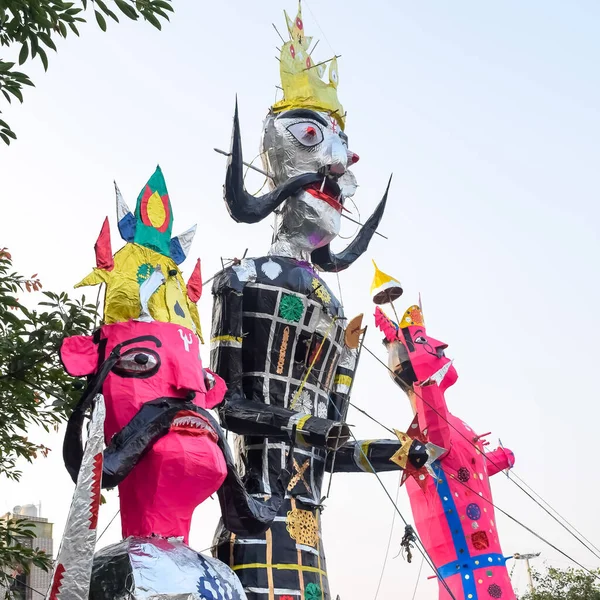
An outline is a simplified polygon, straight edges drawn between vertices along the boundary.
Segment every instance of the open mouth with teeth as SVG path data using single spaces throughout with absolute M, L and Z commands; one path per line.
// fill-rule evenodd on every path
M 181 434 L 199 436 L 207 436 L 212 439 L 215 443 L 219 440 L 216 432 L 209 422 L 202 417 L 198 413 L 188 410 L 184 410 L 178 412 L 172 422 L 170 430 Z
M 320 183 L 311 184 L 305 188 L 305 191 L 313 196 L 326 202 L 340 213 L 344 210 L 348 212 L 343 206 L 342 202 L 341 189 L 335 180 L 330 176 L 325 176 Z

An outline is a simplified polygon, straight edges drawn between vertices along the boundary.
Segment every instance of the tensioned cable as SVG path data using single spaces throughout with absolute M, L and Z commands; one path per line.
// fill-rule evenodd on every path
M 360 451 L 370 470 L 374 475 L 398 514 L 402 520 L 405 526 L 409 525 L 396 503 L 393 499 L 387 488 L 376 471 L 367 455 L 351 429 L 348 430 L 357 447 Z M 440 574 L 438 570 L 417 533 L 415 532 L 416 547 L 432 569 L 438 579 L 444 587 L 452 600 L 457 600 L 445 579 Z M 329 395 L 327 400 L 342 419 L 342 414 Z
M 383 579 L 389 555 L 393 535 L 396 513 L 395 509 L 393 512 L 389 535 L 383 563 L 379 579 L 374 598 L 374 600 L 377 600 L 380 589 Z M 396 505 L 398 503 L 400 487 L 400 482 L 402 475 L 402 471 L 400 471 L 400 475 L 397 488 L 395 501 Z
M 416 596 L 417 591 L 420 579 L 420 575 L 422 570 L 424 560 L 422 558 L 421 564 L 419 568 L 419 573 L 418 571 L 417 579 L 415 583 L 415 587 L 413 593 L 412 600 L 414 600 Z
M 549 515 L 564 529 L 596 557 L 600 559 L 600 555 L 593 550 L 564 524 L 536 500 L 535 498 L 513 479 L 509 478 L 513 484 L 536 503 L 541 509 Z M 411 387 L 400 379 L 395 379 L 403 386 L 405 391 L 409 389 L 444 421 L 475 449 L 479 450 L 476 445 L 442 414 L 436 409 Z M 366 346 L 363 346 L 366 351 L 380 364 L 391 373 L 395 374 L 381 359 Z M 491 458 L 484 453 L 481 455 L 500 471 L 504 470 Z

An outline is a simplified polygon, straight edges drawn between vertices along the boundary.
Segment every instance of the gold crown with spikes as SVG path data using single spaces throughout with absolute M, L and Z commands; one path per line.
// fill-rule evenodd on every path
M 337 97 L 338 75 L 337 58 L 315 64 L 308 52 L 312 38 L 305 35 L 301 9 L 301 4 L 299 0 L 298 11 L 295 19 L 291 19 L 284 10 L 291 41 L 286 42 L 281 49 L 280 62 L 280 74 L 283 91 L 283 99 L 277 102 L 272 108 L 275 113 L 296 108 L 304 108 L 328 113 L 335 118 L 341 128 L 345 128 L 345 113 Z M 327 63 L 329 63 L 328 82 L 323 80 Z

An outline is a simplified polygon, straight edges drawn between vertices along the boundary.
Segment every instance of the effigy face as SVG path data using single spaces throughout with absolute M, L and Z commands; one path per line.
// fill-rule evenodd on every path
M 65 340 L 61 352 L 62 360 L 69 371 L 87 375 L 97 373 L 97 368 L 117 345 L 120 349 L 120 357 L 103 382 L 102 389 L 107 409 L 105 425 L 106 439 L 110 440 L 112 436 L 126 426 L 145 403 L 162 398 L 192 399 L 194 404 L 206 409 L 206 387 L 199 352 L 198 338 L 187 328 L 172 323 L 129 321 L 102 326 L 96 336 L 78 336 Z M 190 427 L 186 434 L 207 435 L 209 430 L 199 427 Z
M 302 251 L 310 251 L 328 244 L 339 234 L 341 214 L 345 200 L 353 196 L 356 190 L 356 180 L 349 168 L 359 157 L 348 149 L 348 139 L 336 120 L 327 113 L 299 108 L 276 114 L 270 113 L 264 124 L 262 144 L 264 166 L 274 176 L 270 184 L 273 188 L 283 184 L 293 177 L 306 174 L 319 174 L 318 181 L 309 184 L 288 198 L 282 207 L 278 220 L 287 244 L 295 245 Z
M 441 390 L 444 391 L 456 382 L 458 375 L 449 358 L 445 356 L 445 349 L 449 346 L 444 342 L 440 341 L 428 335 L 423 320 L 421 312 L 418 306 L 411 306 L 404 314 L 399 327 L 394 323 L 378 308 L 376 314 L 376 322 L 379 327 L 384 330 L 386 337 L 384 342 L 388 352 L 388 366 L 394 377 L 403 381 L 404 389 L 416 383 L 421 383 L 428 380 L 438 373 L 443 372 L 444 376 L 439 384 Z
M 107 444 L 127 427 L 127 437 L 141 435 L 143 428 L 152 427 L 152 420 L 138 418 L 144 405 L 153 403 L 155 423 L 159 412 L 169 410 L 166 434 L 149 446 L 144 444 L 121 460 L 131 472 L 119 485 L 123 535 L 143 535 L 182 536 L 187 540 L 193 509 L 218 490 L 225 478 L 227 469 L 223 454 L 217 443 L 218 433 L 206 418 L 194 410 L 194 406 L 212 409 L 214 396 L 219 400 L 224 390 L 219 391 L 215 388 L 208 394 L 199 353 L 198 337 L 180 324 L 158 322 L 129 321 L 102 326 L 95 336 L 75 336 L 64 341 L 61 351 L 62 360 L 70 373 L 82 376 L 97 374 L 113 351 L 118 348 L 120 357 L 105 377 L 101 390 L 106 403 L 105 438 Z M 166 398 L 171 404 L 162 407 Z

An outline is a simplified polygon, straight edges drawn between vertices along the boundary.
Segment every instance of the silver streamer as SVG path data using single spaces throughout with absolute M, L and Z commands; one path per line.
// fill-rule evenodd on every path
M 100 501 L 100 485 L 102 475 L 105 409 L 103 396 L 99 393 L 95 398 L 89 433 L 62 541 L 56 562 L 51 585 L 46 596 L 46 600 L 88 600 L 88 596 L 93 556 L 97 533 L 97 520 Z

